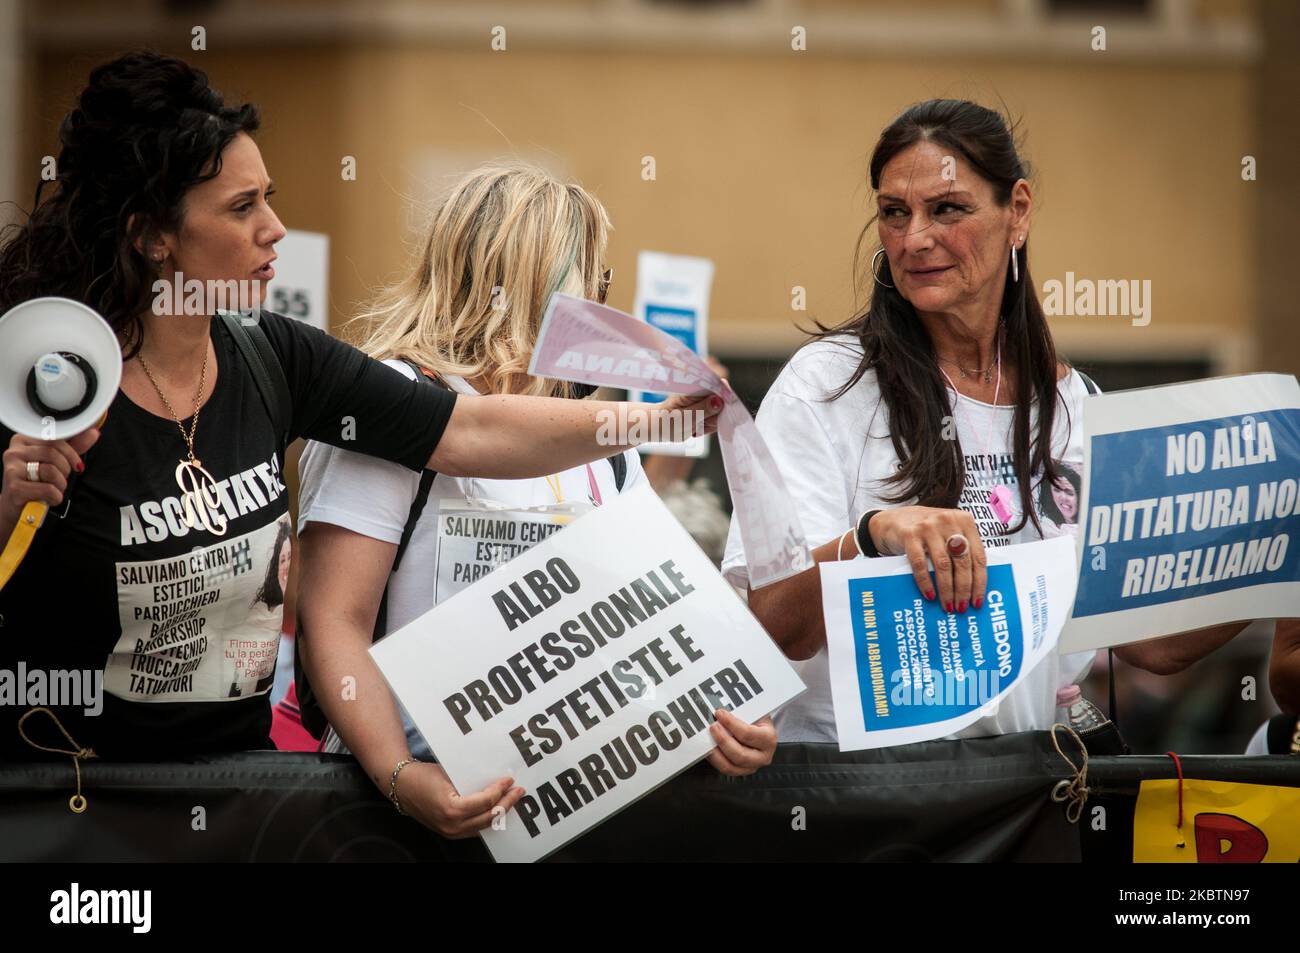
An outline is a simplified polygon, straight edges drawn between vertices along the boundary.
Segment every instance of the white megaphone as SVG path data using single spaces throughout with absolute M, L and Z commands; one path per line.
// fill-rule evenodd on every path
M 45 440 L 65 440 L 102 423 L 120 385 L 122 366 L 120 346 L 114 331 L 96 311 L 77 301 L 58 297 L 42 297 L 18 304 L 0 317 L 0 424 L 23 436 Z M 27 552 L 36 531 L 43 523 L 49 507 L 44 502 L 28 502 L 0 558 L 0 588 L 4 587 Z

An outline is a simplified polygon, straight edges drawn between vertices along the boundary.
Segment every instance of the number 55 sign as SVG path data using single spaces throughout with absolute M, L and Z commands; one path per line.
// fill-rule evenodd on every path
M 294 230 L 289 230 L 285 236 L 274 248 L 278 259 L 273 266 L 276 273 L 269 286 L 268 293 L 263 305 L 265 309 L 328 331 L 328 274 L 329 240 L 327 235 Z

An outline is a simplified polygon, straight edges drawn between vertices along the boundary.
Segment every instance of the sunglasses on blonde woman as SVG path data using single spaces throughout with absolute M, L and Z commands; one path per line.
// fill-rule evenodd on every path
M 603 272 L 598 282 L 596 297 L 597 303 L 601 304 L 605 304 L 608 296 L 608 290 L 613 278 L 614 270 L 612 267 Z

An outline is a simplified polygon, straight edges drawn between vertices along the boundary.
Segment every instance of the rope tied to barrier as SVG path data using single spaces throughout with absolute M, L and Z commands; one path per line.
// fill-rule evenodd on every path
M 1063 779 L 1054 786 L 1050 798 L 1056 802 L 1068 802 L 1065 811 L 1067 819 L 1071 824 L 1076 824 L 1080 818 L 1090 790 L 1087 785 L 1087 776 L 1089 756 L 1087 748 L 1078 733 L 1071 726 L 1061 723 L 1054 723 L 1051 727 L 1051 737 L 1056 751 L 1069 766 L 1074 775 L 1070 778 Z M 1057 728 L 1063 729 L 1074 741 L 1082 755 L 1082 764 L 1078 765 L 1063 751 L 1057 736 Z
M 36 749 L 50 753 L 67 755 L 72 758 L 76 776 L 76 792 L 69 800 L 69 808 L 74 813 L 81 814 L 87 809 L 88 803 L 82 792 L 82 782 L 80 770 L 80 760 L 98 757 L 92 749 L 80 746 L 70 734 L 53 711 L 47 707 L 31 708 L 21 716 L 17 724 L 19 734 L 28 745 Z M 43 712 L 47 714 L 71 746 L 71 750 L 48 747 L 35 742 L 25 733 L 24 724 L 32 715 Z

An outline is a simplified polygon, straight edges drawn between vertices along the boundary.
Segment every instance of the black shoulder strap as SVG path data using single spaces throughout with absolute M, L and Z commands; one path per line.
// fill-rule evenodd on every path
M 392 568 L 393 572 L 397 571 L 410 541 L 417 523 L 427 502 L 432 485 L 437 474 L 433 470 L 425 469 L 421 474 L 416 494 L 412 501 Z
M 282 450 L 287 447 L 292 409 L 292 400 L 283 368 L 262 328 L 255 320 L 245 324 L 245 314 L 229 312 L 218 313 L 250 370 L 259 393 L 279 438 Z
M 1090 394 L 1099 394 L 1100 390 L 1097 384 L 1087 375 L 1075 368 L 1076 374 L 1077 372 L 1085 385 L 1085 387 Z
M 426 505 L 436 474 L 434 470 L 424 469 L 421 473 L 416 493 L 411 503 L 391 571 L 396 572 L 399 568 L 419 520 Z M 389 586 L 386 584 L 376 617 L 375 627 L 372 633 L 372 641 L 376 641 L 386 633 L 387 625 L 387 603 Z M 403 361 L 419 375 L 435 386 L 443 386 L 437 379 L 412 362 Z
M 627 463 L 625 455 L 621 453 L 607 458 L 610 464 L 613 472 L 615 482 L 616 490 L 621 493 L 627 477 Z

